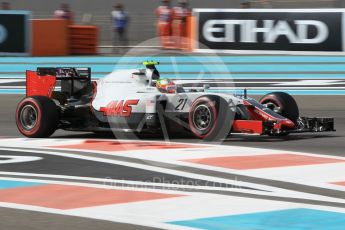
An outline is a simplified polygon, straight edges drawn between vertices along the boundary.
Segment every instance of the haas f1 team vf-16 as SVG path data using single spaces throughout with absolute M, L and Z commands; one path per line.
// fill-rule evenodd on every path
M 187 89 L 175 84 L 172 80 L 161 78 L 156 66 L 158 62 L 143 62 L 146 68 L 135 70 L 116 70 L 97 82 L 91 82 L 91 68 L 39 68 L 35 71 L 27 71 L 26 76 L 27 83 L 26 96 L 18 105 L 16 112 L 16 123 L 20 132 L 27 137 L 48 137 L 58 129 L 73 131 L 97 132 L 114 131 L 139 132 L 189 132 L 198 138 L 206 140 L 216 140 L 221 139 L 232 133 L 244 133 L 277 136 L 286 135 L 290 133 L 334 131 L 334 122 L 332 118 L 300 117 L 298 107 L 294 99 L 288 94 L 281 92 L 274 92 L 266 95 L 258 101 L 246 96 L 246 93 L 242 96 L 210 92 L 209 87 Z

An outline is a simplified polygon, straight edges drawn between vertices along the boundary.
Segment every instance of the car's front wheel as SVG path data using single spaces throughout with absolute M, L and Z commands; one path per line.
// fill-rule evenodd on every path
M 275 112 L 289 119 L 295 123 L 299 117 L 299 110 L 298 106 L 296 102 L 292 96 L 284 92 L 273 92 L 268 94 L 267 94 L 260 99 L 260 103 L 267 106 L 273 110 Z
M 19 131 L 25 136 L 32 138 L 42 138 L 51 136 L 55 131 L 57 127 L 59 118 L 59 114 L 58 109 L 55 103 L 49 98 L 41 96 L 33 96 L 25 98 L 18 104 L 16 112 L 16 123 Z
M 299 117 L 299 110 L 298 106 L 296 102 L 292 96 L 284 92 L 274 92 L 267 94 L 260 99 L 260 103 L 267 106 L 267 107 L 271 109 L 275 112 L 290 120 L 296 124 Z M 286 132 L 282 132 L 280 133 L 276 133 L 270 134 L 268 135 L 275 136 L 286 136 L 290 133 Z

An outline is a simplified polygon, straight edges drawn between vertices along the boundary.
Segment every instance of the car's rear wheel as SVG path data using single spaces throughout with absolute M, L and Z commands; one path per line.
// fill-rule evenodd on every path
M 55 131 L 57 127 L 59 118 L 59 114 L 58 109 L 55 103 L 49 98 L 41 96 L 34 96 L 25 98 L 18 104 L 16 112 L 16 123 L 19 131 L 25 136 L 33 138 L 42 138 L 51 136 Z
M 192 133 L 197 137 L 206 141 L 216 141 L 225 138 L 230 132 L 232 124 L 233 118 L 233 114 L 225 100 L 221 98 L 215 97 L 210 97 L 207 96 L 196 99 L 192 105 L 189 115 L 189 126 Z

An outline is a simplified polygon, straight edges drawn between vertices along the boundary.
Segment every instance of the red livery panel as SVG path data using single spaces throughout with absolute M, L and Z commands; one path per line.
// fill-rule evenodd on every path
M 234 132 L 244 133 L 257 134 L 262 134 L 263 132 L 263 125 L 262 121 L 258 120 L 236 120 L 233 122 L 233 126 L 232 128 Z
M 55 88 L 56 82 L 56 77 L 54 76 L 41 76 L 37 75 L 37 72 L 33 71 L 27 71 L 26 74 L 26 95 L 27 97 L 32 96 L 45 96 L 51 98 L 53 92 Z
M 132 106 L 137 105 L 139 101 L 140 100 L 128 100 L 126 101 L 123 100 L 119 101 L 113 101 L 109 103 L 106 107 L 101 107 L 100 110 L 106 116 L 111 116 L 118 117 L 116 116 L 124 117 L 128 117 L 131 115 L 132 111 Z

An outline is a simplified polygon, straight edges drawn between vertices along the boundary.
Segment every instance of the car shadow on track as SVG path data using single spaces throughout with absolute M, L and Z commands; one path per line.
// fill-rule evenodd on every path
M 128 135 L 122 133 L 118 134 L 109 132 L 110 133 L 72 133 L 68 133 L 58 134 L 53 136 L 53 138 L 61 139 L 63 138 L 86 139 L 107 139 L 112 140 L 117 139 L 140 140 L 169 141 L 167 140 L 173 141 L 180 142 L 178 141 L 197 143 L 204 142 L 188 134 L 180 135 L 182 134 L 169 136 L 169 139 L 165 139 L 163 135 L 159 134 L 146 133 L 142 134 Z M 328 134 L 292 134 L 288 136 L 277 137 L 273 136 L 247 135 L 241 135 L 235 134 L 231 135 L 225 140 L 220 142 L 228 143 L 253 142 L 285 142 L 294 141 L 315 139 L 334 138 L 342 137 L 343 136 L 335 135 L 330 133 Z
M 341 137 L 341 136 L 330 134 L 292 134 L 288 136 L 275 137 L 275 136 L 258 136 L 245 135 L 247 136 L 242 135 L 238 135 L 234 134 L 236 135 L 232 135 L 225 141 L 230 142 L 283 142 L 295 141 L 304 140 L 316 139 L 331 138 L 336 138 Z
M 62 133 L 55 134 L 52 138 L 65 138 L 86 139 L 115 139 L 142 140 L 157 140 L 161 141 L 168 140 L 177 140 L 182 139 L 199 140 L 195 138 L 194 138 L 190 135 L 177 135 L 171 136 L 167 139 L 166 140 L 162 134 L 145 133 L 137 134 L 115 133 L 110 132 L 104 133 L 75 133 L 68 132 L 61 134 Z

